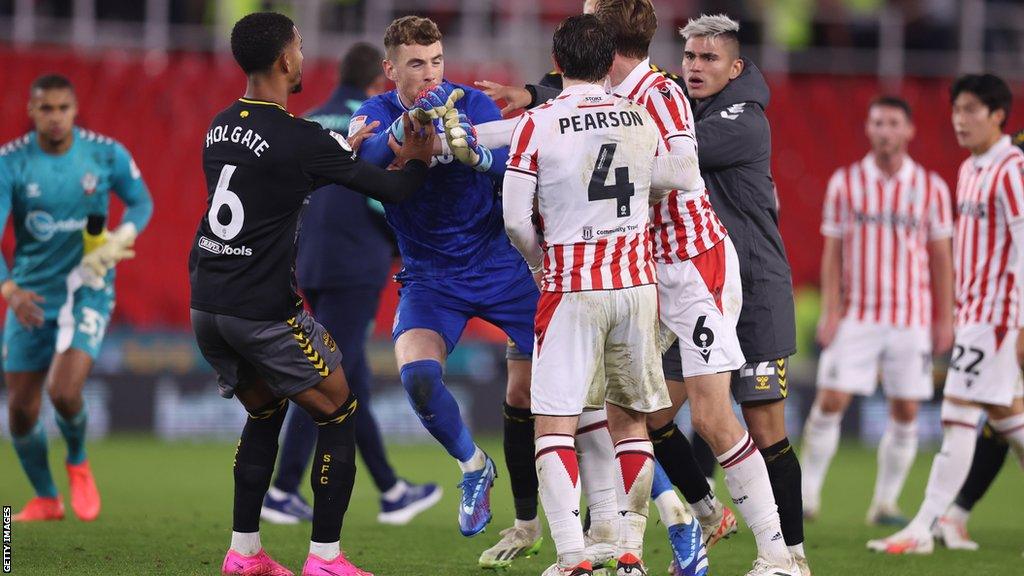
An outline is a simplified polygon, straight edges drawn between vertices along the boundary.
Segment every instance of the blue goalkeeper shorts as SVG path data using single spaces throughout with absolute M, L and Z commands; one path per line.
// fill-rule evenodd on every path
M 114 289 L 110 286 L 99 289 L 82 286 L 70 291 L 69 296 L 60 309 L 57 318 L 46 320 L 41 327 L 30 329 L 18 322 L 11 310 L 7 311 L 3 337 L 3 368 L 5 372 L 31 372 L 47 370 L 55 353 L 63 352 L 70 348 L 86 351 L 93 360 L 97 358 L 114 305 Z
M 406 331 L 419 328 L 435 331 L 444 338 L 448 354 L 452 352 L 470 318 L 476 317 L 491 323 L 504 331 L 519 353 L 527 359 L 532 355 L 534 336 L 534 324 L 539 292 L 524 262 L 520 264 L 494 273 L 442 279 L 409 279 L 399 275 L 398 279 L 401 283 L 400 298 L 394 321 L 392 336 L 395 340 Z

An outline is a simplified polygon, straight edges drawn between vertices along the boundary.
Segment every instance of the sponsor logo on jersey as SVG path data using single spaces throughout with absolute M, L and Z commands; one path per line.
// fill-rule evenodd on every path
M 216 241 L 204 236 L 201 236 L 198 243 L 199 247 L 214 254 L 229 256 L 252 256 L 253 252 L 251 248 L 244 246 L 236 247 Z
M 74 219 L 55 220 L 52 215 L 47 212 L 35 210 L 30 212 L 26 215 L 24 223 L 26 229 L 36 240 L 44 242 L 49 240 L 58 232 L 73 232 L 82 230 L 86 224 L 86 218 Z
M 81 179 L 81 183 L 83 190 L 86 195 L 91 195 L 95 192 L 98 185 L 98 179 L 96 175 L 88 171 Z
M 332 353 L 336 351 L 337 347 L 335 342 L 328 332 L 324 331 L 322 334 L 322 339 L 324 344 L 328 349 Z
M 366 123 L 368 117 L 365 115 L 356 115 L 358 116 L 353 116 L 349 122 L 348 133 L 350 137 L 360 130 Z
M 29 198 L 36 198 L 41 196 L 41 191 L 40 187 L 38 183 L 33 182 L 27 184 L 26 189 L 26 196 Z

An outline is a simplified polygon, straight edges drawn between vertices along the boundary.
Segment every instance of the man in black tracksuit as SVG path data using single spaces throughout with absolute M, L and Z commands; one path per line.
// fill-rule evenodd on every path
M 684 81 L 694 107 L 700 168 L 714 208 L 732 238 L 739 258 L 743 292 L 743 306 L 736 329 L 747 364 L 733 375 L 732 389 L 735 400 L 740 403 L 750 433 L 765 459 L 776 500 L 785 540 L 805 575 L 810 573 L 805 559 L 799 462 L 785 432 L 784 401 L 787 396 L 786 358 L 795 352 L 795 321 L 791 272 L 778 227 L 778 201 L 770 170 L 771 132 L 765 112 L 770 96 L 766 81 L 753 63 L 739 56 L 738 24 L 721 15 L 692 20 L 681 32 L 686 42 L 683 61 Z

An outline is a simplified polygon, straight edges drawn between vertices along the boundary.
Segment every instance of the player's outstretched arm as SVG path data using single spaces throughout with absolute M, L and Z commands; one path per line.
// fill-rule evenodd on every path
M 317 130 L 303 154 L 303 169 L 310 178 L 312 187 L 319 187 L 329 183 L 339 184 L 382 202 L 393 203 L 400 202 L 412 196 L 425 180 L 436 136 L 432 126 L 416 125 L 407 114 L 403 114 L 404 142 L 395 162 L 400 168 L 395 170 L 387 170 L 353 157 L 351 147 L 340 135 L 336 137 L 326 130 Z

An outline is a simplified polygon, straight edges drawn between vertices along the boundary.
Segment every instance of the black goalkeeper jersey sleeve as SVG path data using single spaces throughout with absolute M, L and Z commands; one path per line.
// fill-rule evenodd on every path
M 283 108 L 273 103 L 241 99 L 215 117 L 205 138 L 203 160 L 208 202 L 194 238 L 189 259 L 192 309 L 256 320 L 289 319 L 301 306 L 294 275 L 297 233 L 305 198 L 316 188 L 333 182 L 386 202 L 397 202 L 413 194 L 426 178 L 427 166 L 422 162 L 410 160 L 402 170 L 384 170 L 357 160 L 343 136 L 324 129 L 318 124 L 290 116 Z

